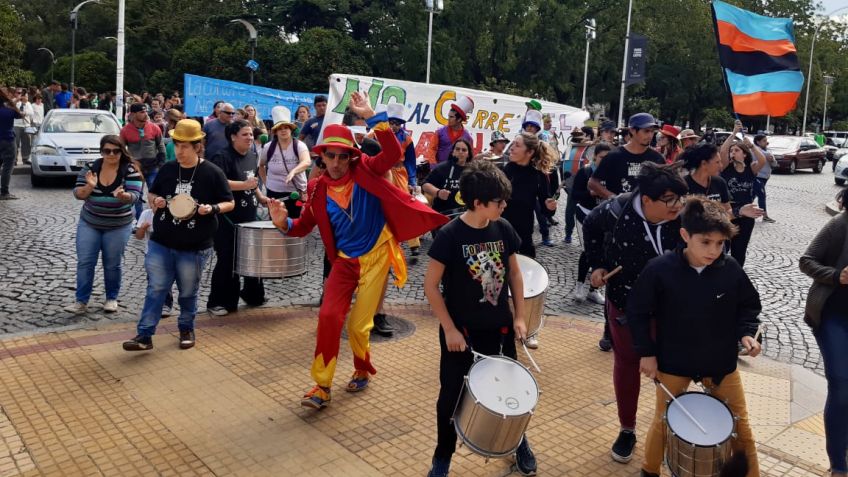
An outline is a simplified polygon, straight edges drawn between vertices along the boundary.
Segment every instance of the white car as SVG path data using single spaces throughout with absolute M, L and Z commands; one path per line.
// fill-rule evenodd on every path
M 846 181 L 848 181 L 848 154 L 841 157 L 836 164 L 834 171 L 834 180 L 837 185 L 845 185 Z
M 43 185 L 50 177 L 76 177 L 85 164 L 100 158 L 100 140 L 104 135 L 119 134 L 121 127 L 116 116 L 110 112 L 90 109 L 55 109 L 48 112 L 34 139 L 31 157 L 31 179 L 33 187 Z

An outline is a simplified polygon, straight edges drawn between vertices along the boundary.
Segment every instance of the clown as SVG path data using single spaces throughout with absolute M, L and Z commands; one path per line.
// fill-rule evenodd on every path
M 473 140 L 469 132 L 464 128 L 464 124 L 468 119 L 468 115 L 473 111 L 474 103 L 470 97 L 465 96 L 461 96 L 455 103 L 451 104 L 447 124 L 436 131 L 435 140 L 430 143 L 431 155 L 438 164 L 447 161 L 451 154 L 453 146 L 458 140 L 463 139 L 469 144 L 473 144 Z
M 301 399 L 302 406 L 317 409 L 325 408 L 331 400 L 330 390 L 337 362 L 342 326 L 349 311 L 347 331 L 354 358 L 354 373 L 346 388 L 350 393 L 365 389 L 376 370 L 371 362 L 369 335 L 389 270 L 393 268 L 397 286 L 403 286 L 406 279 L 406 266 L 398 241 L 409 240 L 446 223 L 447 219 L 413 198 L 408 192 L 399 190 L 383 177 L 401 159 L 403 152 L 387 121 L 387 114 L 375 115 L 366 95 L 356 92 L 351 97 L 350 109 L 368 121 L 383 151 L 374 157 L 362 154 L 356 147 L 350 129 L 340 125 L 329 125 L 324 128 L 322 142 L 313 148 L 313 152 L 320 155 L 327 169 L 308 185 L 308 201 L 297 220 L 290 219 L 283 204 L 275 200 L 269 201 L 269 210 L 274 225 L 287 236 L 304 237 L 318 226 L 332 269 L 326 282 L 325 294 L 319 313 L 316 348 L 310 373 L 317 384 Z M 357 299 L 351 308 L 351 302 L 355 292 Z

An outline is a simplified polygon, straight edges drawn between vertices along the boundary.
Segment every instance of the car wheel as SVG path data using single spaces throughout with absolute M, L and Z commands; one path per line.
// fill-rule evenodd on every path
M 797 169 L 797 160 L 792 160 L 789 164 L 788 173 L 791 174 L 795 174 Z
M 824 161 L 825 160 L 821 159 L 814 164 L 813 168 L 813 172 L 817 173 L 821 173 L 824 167 Z
M 31 185 L 34 187 L 42 187 L 46 185 L 47 185 L 47 178 L 35 175 L 36 174 L 31 174 Z
M 845 185 L 846 180 L 844 179 L 838 178 L 834 178 L 835 184 L 840 186 Z

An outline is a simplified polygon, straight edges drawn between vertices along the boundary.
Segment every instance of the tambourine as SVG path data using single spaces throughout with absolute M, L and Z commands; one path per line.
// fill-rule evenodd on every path
M 167 206 L 169 211 L 173 217 L 179 220 L 186 220 L 192 217 L 196 212 L 198 205 L 194 198 L 188 194 L 182 193 L 171 198 L 168 202 Z

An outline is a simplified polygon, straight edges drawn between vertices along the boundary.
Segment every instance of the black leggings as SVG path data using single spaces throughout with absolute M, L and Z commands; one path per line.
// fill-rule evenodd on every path
M 455 428 L 451 420 L 462 391 L 464 378 L 473 363 L 473 355 L 469 350 L 462 352 L 451 352 L 447 350 L 444 332 L 440 326 L 439 333 L 439 339 L 441 351 L 440 364 L 440 389 L 437 404 L 437 446 L 433 456 L 440 459 L 449 460 L 455 451 L 457 438 Z M 498 330 L 484 331 L 472 330 L 466 340 L 476 352 L 488 355 L 498 355 L 501 351 L 501 346 L 503 342 L 503 355 L 516 360 L 516 352 L 514 331 L 510 327 L 505 335 Z
M 744 266 L 748 246 L 755 224 L 755 219 L 747 217 L 741 217 L 733 220 L 732 222 L 739 227 L 739 233 L 730 240 L 730 252 L 732 257 L 738 262 L 740 266 Z

